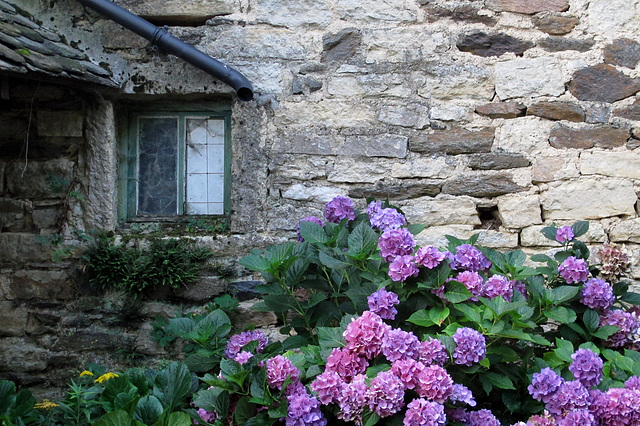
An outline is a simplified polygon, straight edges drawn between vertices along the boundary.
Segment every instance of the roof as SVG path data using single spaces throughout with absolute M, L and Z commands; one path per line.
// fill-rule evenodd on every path
M 115 87 L 119 86 L 112 80 L 112 72 L 105 68 L 92 62 L 85 53 L 67 44 L 63 36 L 55 31 L 42 26 L 32 15 L 16 6 L 5 1 L 0 0 L 0 74 L 5 72 L 32 77 L 53 76 L 94 83 L 106 86 Z

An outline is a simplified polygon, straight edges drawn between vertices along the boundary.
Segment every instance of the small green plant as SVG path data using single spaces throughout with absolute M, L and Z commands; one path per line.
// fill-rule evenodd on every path
M 229 224 L 229 220 L 226 218 L 222 218 L 218 219 L 213 219 L 209 220 L 199 219 L 188 219 L 185 229 L 187 232 L 194 233 L 221 233 L 229 231 L 230 227 Z
M 163 287 L 178 288 L 186 286 L 196 281 L 200 275 L 200 264 L 207 260 L 212 254 L 209 249 L 196 247 L 193 243 L 185 240 L 171 239 L 152 239 L 147 248 L 141 249 L 116 243 L 113 235 L 101 234 L 96 237 L 94 243 L 84 252 L 85 270 L 86 276 L 90 284 L 104 290 L 117 290 L 135 297 L 147 294 L 155 289 Z

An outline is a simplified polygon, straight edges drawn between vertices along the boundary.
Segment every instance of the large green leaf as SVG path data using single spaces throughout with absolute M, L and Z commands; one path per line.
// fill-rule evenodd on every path
M 460 283 L 456 281 L 452 281 L 446 284 L 446 290 L 444 294 L 445 299 L 449 300 L 452 303 L 459 303 L 464 301 L 470 298 L 471 294 L 464 284 Z
M 140 421 L 145 424 L 149 425 L 155 423 L 160 417 L 163 413 L 164 410 L 162 404 L 158 398 L 152 395 L 148 395 L 140 399 L 136 408 L 134 416 L 135 419 Z
M 325 244 L 329 239 L 323 227 L 315 222 L 309 221 L 300 221 L 300 234 L 303 239 L 307 242 L 311 244 Z
M 191 385 L 191 373 L 185 364 L 173 362 L 158 373 L 155 379 L 155 385 L 153 393 L 162 403 L 166 411 L 171 411 L 182 403 L 183 399 L 188 395 Z
M 166 411 L 157 422 L 152 425 L 155 426 L 192 426 L 192 421 L 190 417 L 187 413 L 181 412 L 176 412 L 170 413 Z
M 319 345 L 324 348 L 332 348 L 341 347 L 345 345 L 343 334 L 344 330 L 340 327 L 317 327 L 318 338 L 319 340 Z
M 106 405 L 106 411 L 114 411 L 122 408 L 131 399 L 127 400 L 125 396 L 120 396 L 120 394 L 128 395 L 132 398 L 138 395 L 138 389 L 129 380 L 126 376 L 123 375 L 113 378 L 108 381 L 106 386 L 99 399 Z
M 560 323 L 564 324 L 573 323 L 576 319 L 576 313 L 571 309 L 566 308 L 562 306 L 556 306 L 551 309 L 544 311 L 545 316 L 550 319 L 554 320 Z
M 124 410 L 116 410 L 118 411 L 111 412 L 105 415 L 95 422 L 93 426 L 131 426 L 133 421 L 132 416 Z
M 580 286 L 560 286 L 552 290 L 553 303 L 558 304 L 569 300 L 576 296 L 580 290 Z
M 12 381 L 2 380 L 0 382 L 0 418 L 8 414 L 10 410 L 16 399 L 16 390 L 15 385 Z
M 378 236 L 368 224 L 364 222 L 358 224 L 348 238 L 348 248 L 347 255 L 356 259 L 364 259 L 370 255 L 377 248 Z
M 271 263 L 265 258 L 260 254 L 250 254 L 240 259 L 239 263 L 246 268 L 250 270 L 257 271 L 266 271 L 271 267 Z
M 420 310 L 413 313 L 407 320 L 409 322 L 417 325 L 423 327 L 429 327 L 435 325 L 429 314 L 429 311 L 425 310 Z
M 336 270 L 343 270 L 349 267 L 350 264 L 331 256 L 323 251 L 319 251 L 319 259 L 322 264 L 327 267 Z
M 577 238 L 587 233 L 589 229 L 589 222 L 587 221 L 581 221 L 574 223 L 571 227 L 571 228 L 574 234 L 574 237 Z

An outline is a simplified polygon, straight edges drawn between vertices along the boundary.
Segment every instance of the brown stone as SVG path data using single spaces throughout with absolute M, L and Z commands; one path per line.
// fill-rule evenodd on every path
M 362 42 L 362 34 L 357 29 L 351 28 L 346 28 L 335 34 L 327 34 L 323 36 L 323 47 L 322 60 L 326 62 L 341 61 L 348 61 L 357 56 L 359 48 Z
M 541 13 L 532 17 L 532 21 L 539 30 L 551 35 L 563 35 L 572 31 L 575 26 L 579 23 L 579 18 L 572 16 L 566 16 L 549 12 L 551 13 Z
M 417 198 L 425 196 L 435 196 L 440 193 L 441 183 L 417 182 L 398 185 L 386 185 L 380 182 L 374 186 L 370 185 L 362 187 L 354 187 L 349 189 L 349 197 L 358 199 L 375 198 L 380 200 L 385 199 L 400 200 Z
M 629 106 L 616 111 L 614 113 L 615 116 L 627 119 L 636 121 L 640 121 L 640 99 L 636 99 L 635 103 Z
M 122 349 L 131 348 L 135 339 L 136 335 L 119 332 L 108 332 L 103 330 L 86 328 L 67 335 L 61 335 L 52 347 L 53 350 L 58 351 L 80 352 L 83 351 L 112 350 L 116 348 Z
M 498 20 L 494 17 L 477 14 L 480 8 L 469 5 L 463 5 L 450 9 L 437 5 L 429 4 L 424 7 L 426 18 L 430 23 L 444 18 L 450 18 L 455 22 L 479 23 L 489 26 L 494 26 Z
M 31 299 L 54 299 L 58 298 L 67 299 L 71 297 L 73 292 L 72 285 L 67 272 L 63 271 L 45 271 L 33 270 L 31 271 L 19 271 L 14 274 L 11 282 L 10 287 L 16 298 L 28 300 Z
M 563 12 L 569 9 L 569 0 L 486 0 L 486 6 L 490 9 L 499 12 L 511 12 L 527 14 L 533 14 L 546 11 Z
M 600 64 L 595 66 L 582 69 L 575 72 L 569 86 L 570 91 L 577 99 L 587 101 L 595 101 L 612 103 L 631 96 L 640 91 L 640 78 L 630 78 L 610 65 L 604 64 Z
M 525 51 L 533 47 L 533 42 L 518 39 L 503 33 L 487 34 L 483 32 L 475 32 L 462 37 L 457 41 L 456 45 L 459 50 L 464 52 L 468 52 L 481 57 L 500 56 L 509 52 L 513 53 L 517 56 L 522 56 Z
M 531 165 L 530 161 L 521 155 L 520 154 L 506 153 L 490 153 L 486 154 L 474 154 L 469 157 L 469 165 L 472 169 L 483 170 L 495 170 L 527 167 Z
M 12 302 L 8 301 L 0 301 L 0 336 L 20 336 L 25 334 L 28 315 L 27 308 L 23 306 L 16 305 Z
M 570 50 L 581 52 L 589 51 L 595 43 L 593 40 L 568 39 L 563 37 L 552 36 L 541 40 L 537 44 L 545 50 L 551 52 L 556 52 Z
M 453 155 L 483 152 L 490 152 L 494 139 L 495 129 L 491 127 L 487 127 L 476 130 L 469 130 L 459 127 L 454 127 L 449 129 L 437 130 L 432 133 L 421 133 L 411 138 L 409 142 L 409 148 L 411 151 L 424 153 L 444 153 Z
M 172 292 L 176 297 L 190 301 L 204 304 L 210 301 L 215 297 L 225 291 L 226 285 L 224 280 L 215 276 L 203 276 L 195 283 L 191 284 L 187 287 L 182 287 Z
M 624 38 L 615 40 L 610 44 L 606 45 L 603 53 L 605 62 L 613 65 L 626 67 L 632 69 L 634 69 L 640 60 L 640 43 L 634 40 Z
M 624 146 L 629 136 L 629 130 L 610 127 L 604 127 L 585 129 L 573 129 L 560 125 L 552 129 L 549 139 L 550 144 L 555 148 L 566 148 L 587 149 L 595 147 L 604 148 L 612 148 Z
M 541 101 L 543 102 L 538 102 L 530 106 L 527 110 L 527 115 L 533 115 L 552 120 L 563 120 L 577 122 L 585 122 L 585 111 L 580 105 L 572 102 L 555 102 Z
M 524 104 L 516 102 L 494 102 L 482 105 L 476 108 L 475 112 L 493 119 L 500 118 L 514 118 L 524 116 L 526 112 L 526 107 Z
M 498 173 L 496 174 L 466 174 L 455 177 L 446 181 L 442 189 L 442 193 L 456 195 L 465 195 L 475 197 L 493 197 L 510 193 L 520 192 L 526 189 L 520 186 L 514 182 L 511 175 L 507 173 Z

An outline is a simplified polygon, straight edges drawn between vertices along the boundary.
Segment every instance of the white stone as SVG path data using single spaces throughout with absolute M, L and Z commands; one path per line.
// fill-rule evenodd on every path
M 418 94 L 423 97 L 433 97 L 438 99 L 447 100 L 462 98 L 463 99 L 470 99 L 489 100 L 493 97 L 494 91 L 494 84 L 492 80 L 492 76 L 487 69 L 468 64 L 466 65 L 439 65 L 430 70 L 424 85 L 418 89 Z
M 445 157 L 421 157 L 403 162 L 396 162 L 392 165 L 391 172 L 391 176 L 395 178 L 446 178 L 451 177 L 455 169 L 455 162 L 449 160 Z
M 348 76 L 350 77 L 335 77 L 329 80 L 327 84 L 327 92 L 332 95 L 336 96 L 347 97 L 362 95 L 364 92 L 356 77 Z
M 63 137 L 83 137 L 83 119 L 82 115 L 75 111 L 37 111 L 37 126 L 38 136 Z
M 327 126 L 340 128 L 341 127 L 349 127 L 362 125 L 375 120 L 375 115 L 373 110 L 370 106 L 360 102 L 354 101 L 336 100 L 332 99 L 318 102 L 293 102 L 285 101 L 281 102 L 274 121 L 275 126 L 290 126 L 303 127 L 320 123 Z
M 640 32 L 640 2 L 637 0 L 592 0 L 588 2 L 587 15 L 587 20 L 588 26 L 585 27 L 588 32 L 610 39 L 614 39 L 620 37 L 628 37 L 632 39 L 637 39 L 637 36 Z
M 640 179 L 640 154 L 634 151 L 616 152 L 609 151 L 605 152 L 584 152 L 580 154 L 580 170 L 583 175 L 594 175 L 592 174 L 607 176 L 636 179 Z
M 373 162 L 365 162 L 361 160 L 355 160 L 352 158 L 340 158 L 335 161 L 328 174 L 328 181 L 333 182 L 366 183 L 374 183 L 384 178 L 389 172 L 389 168 L 388 164 Z
M 548 139 L 553 122 L 535 117 L 523 117 L 505 121 L 501 127 L 496 131 L 496 140 L 497 148 L 507 152 L 525 154 L 533 154 L 549 147 Z
M 294 184 L 285 191 L 282 196 L 285 198 L 301 201 L 308 201 L 326 203 L 332 200 L 336 195 L 345 195 L 345 192 L 342 188 L 326 186 L 316 187 L 310 187 L 300 184 Z
M 434 246 L 443 249 L 447 247 L 448 241 L 445 236 L 448 235 L 453 236 L 459 239 L 466 239 L 475 233 L 472 225 L 446 225 L 444 226 L 431 226 L 425 229 L 415 237 L 416 243 L 421 246 Z
M 374 63 L 378 62 L 382 63 L 391 62 L 395 63 L 421 61 L 433 57 L 436 50 L 444 50 L 448 48 L 447 43 L 449 42 L 445 36 L 441 33 L 434 33 L 427 31 L 421 26 L 414 27 L 396 27 L 370 31 L 363 34 L 363 42 L 368 48 L 366 55 L 366 63 Z
M 398 23 L 407 23 L 416 21 L 418 11 L 416 3 L 405 0 L 378 0 L 370 2 L 364 2 L 360 0 L 336 0 L 334 6 L 335 10 L 337 11 L 341 18 L 346 20 L 383 21 Z
M 535 224 L 542 223 L 539 195 L 533 195 L 511 195 L 498 198 L 498 209 L 502 225 L 506 228 L 518 229 Z
M 326 167 L 328 162 L 326 159 L 310 157 L 312 158 L 302 158 L 298 155 L 288 157 L 289 162 L 285 162 L 276 166 L 273 166 L 271 170 L 275 175 L 293 179 L 304 180 L 309 180 L 321 178 L 327 176 Z
M 425 129 L 429 124 L 429 111 L 428 107 L 420 104 L 412 104 L 408 105 L 393 105 L 383 106 L 380 111 L 378 118 L 382 123 L 405 127 L 411 127 L 419 129 Z
M 324 27 L 328 25 L 332 19 L 331 12 L 325 0 L 259 0 L 256 5 L 256 20 L 260 23 L 264 23 L 275 26 L 280 26 L 293 28 L 303 26 Z
M 640 218 L 635 218 L 628 220 L 624 220 L 614 224 L 609 231 L 609 237 L 612 242 L 625 242 L 640 243 Z
M 465 225 L 478 225 L 481 223 L 476 209 L 475 202 L 469 197 L 439 197 L 435 198 L 427 197 L 423 197 L 398 203 L 405 214 L 408 222 L 422 224 L 430 226 L 437 225 L 450 225 L 454 224 Z
M 477 244 L 485 247 L 497 249 L 514 249 L 518 247 L 518 234 L 516 233 L 504 232 L 492 230 L 474 230 L 473 234 L 478 233 L 479 235 Z
M 257 26 L 222 26 L 221 28 L 215 27 L 209 27 L 205 32 L 206 40 L 211 40 L 203 48 L 204 52 L 215 58 L 226 58 L 225 64 L 229 62 L 229 58 L 252 59 L 267 63 L 269 59 L 290 60 L 307 60 L 312 52 L 307 51 L 306 42 L 303 36 L 289 29 Z
M 458 105 L 452 104 L 434 104 L 431 109 L 430 114 L 430 118 L 434 120 L 451 121 L 467 121 L 471 113 L 471 109 L 465 106 Z
M 548 182 L 578 177 L 579 175 L 577 163 L 578 163 L 578 153 L 562 152 L 562 155 L 546 156 L 536 156 L 533 163 L 533 174 L 532 178 L 533 182 Z
M 541 201 L 545 220 L 565 219 L 570 220 L 593 219 L 622 215 L 635 215 L 634 207 L 637 199 L 632 182 L 616 179 L 603 180 L 605 179 L 584 178 L 581 180 L 549 184 L 549 189 L 541 193 Z
M 503 101 L 509 99 L 522 97 L 526 98 L 530 98 L 542 96 L 559 96 L 565 92 L 565 80 L 559 63 L 556 59 L 547 57 L 517 59 L 495 63 L 495 89 L 498 96 Z

